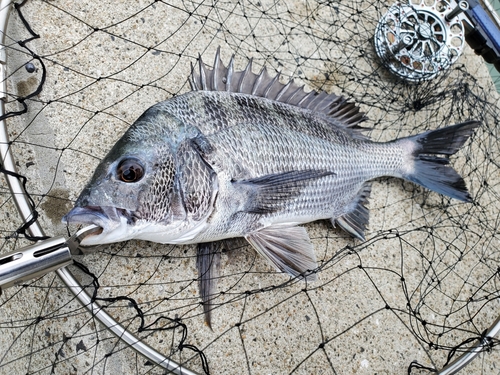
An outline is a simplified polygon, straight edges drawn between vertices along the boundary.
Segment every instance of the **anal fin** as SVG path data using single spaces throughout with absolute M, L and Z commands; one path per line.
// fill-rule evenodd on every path
M 220 265 L 220 261 L 222 244 L 221 240 L 216 242 L 211 242 L 198 244 L 197 257 L 196 265 L 198 270 L 198 275 L 199 291 L 202 302 L 206 325 L 211 329 L 211 318 L 212 304 L 211 302 L 216 290 L 218 274 L 218 270 Z
M 364 233 L 367 228 L 369 220 L 369 211 L 366 205 L 371 192 L 371 184 L 366 182 L 360 190 L 351 205 L 352 209 L 347 213 L 340 217 L 336 218 L 332 218 L 332 223 L 333 225 L 337 224 L 344 230 L 353 236 L 365 242 L 365 237 Z
M 317 278 L 315 271 L 317 264 L 316 258 L 313 246 L 305 228 L 296 226 L 285 226 L 279 225 L 269 227 L 249 234 L 245 237 L 250 244 L 265 258 L 273 264 L 277 269 L 294 277 L 301 277 L 308 281 L 315 281 Z

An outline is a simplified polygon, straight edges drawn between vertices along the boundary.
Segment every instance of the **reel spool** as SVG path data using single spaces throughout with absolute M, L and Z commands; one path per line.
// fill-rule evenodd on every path
M 463 50 L 465 42 L 465 31 L 463 21 L 469 22 L 464 12 L 470 7 L 466 0 L 457 2 L 442 0 L 411 0 L 408 4 L 398 3 L 391 6 L 386 13 L 379 21 L 376 28 L 374 40 L 376 52 L 384 66 L 392 73 L 402 79 L 412 82 L 432 79 L 452 65 L 458 58 Z

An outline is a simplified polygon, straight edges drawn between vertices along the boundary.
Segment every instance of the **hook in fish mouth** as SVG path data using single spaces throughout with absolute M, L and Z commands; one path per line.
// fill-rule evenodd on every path
M 86 225 L 91 224 L 101 228 L 91 232 L 82 240 L 81 244 L 84 246 L 97 245 L 115 242 L 117 233 L 122 234 L 133 221 L 133 214 L 129 210 L 108 206 L 87 206 L 81 207 L 77 206 L 62 218 L 62 222 L 66 224 L 81 224 Z

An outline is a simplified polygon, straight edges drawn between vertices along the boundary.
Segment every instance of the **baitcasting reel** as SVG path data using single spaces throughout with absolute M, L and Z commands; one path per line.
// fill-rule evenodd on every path
M 375 32 L 374 42 L 376 51 L 382 62 L 390 72 L 403 79 L 412 82 L 432 79 L 456 61 L 462 52 L 465 42 L 465 33 L 463 21 L 469 22 L 464 12 L 470 7 L 467 1 L 459 1 L 457 5 L 445 0 L 412 0 L 407 3 L 397 3 L 390 7 L 385 15 L 380 19 Z

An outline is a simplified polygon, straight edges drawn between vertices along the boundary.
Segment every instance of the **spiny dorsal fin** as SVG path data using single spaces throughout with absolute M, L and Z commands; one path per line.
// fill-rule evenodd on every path
M 308 92 L 304 91 L 304 86 L 300 86 L 292 80 L 285 84 L 279 82 L 279 73 L 274 76 L 270 75 L 265 67 L 257 74 L 252 72 L 252 59 L 243 71 L 234 71 L 234 54 L 226 67 L 220 57 L 220 47 L 216 53 L 213 69 L 209 68 L 199 56 L 197 70 L 192 64 L 192 71 L 189 81 L 193 91 L 224 91 L 248 94 L 293 105 L 325 114 L 341 123 L 346 127 L 354 129 L 360 129 L 359 124 L 367 118 L 354 103 L 347 101 L 344 97 L 315 91 Z

